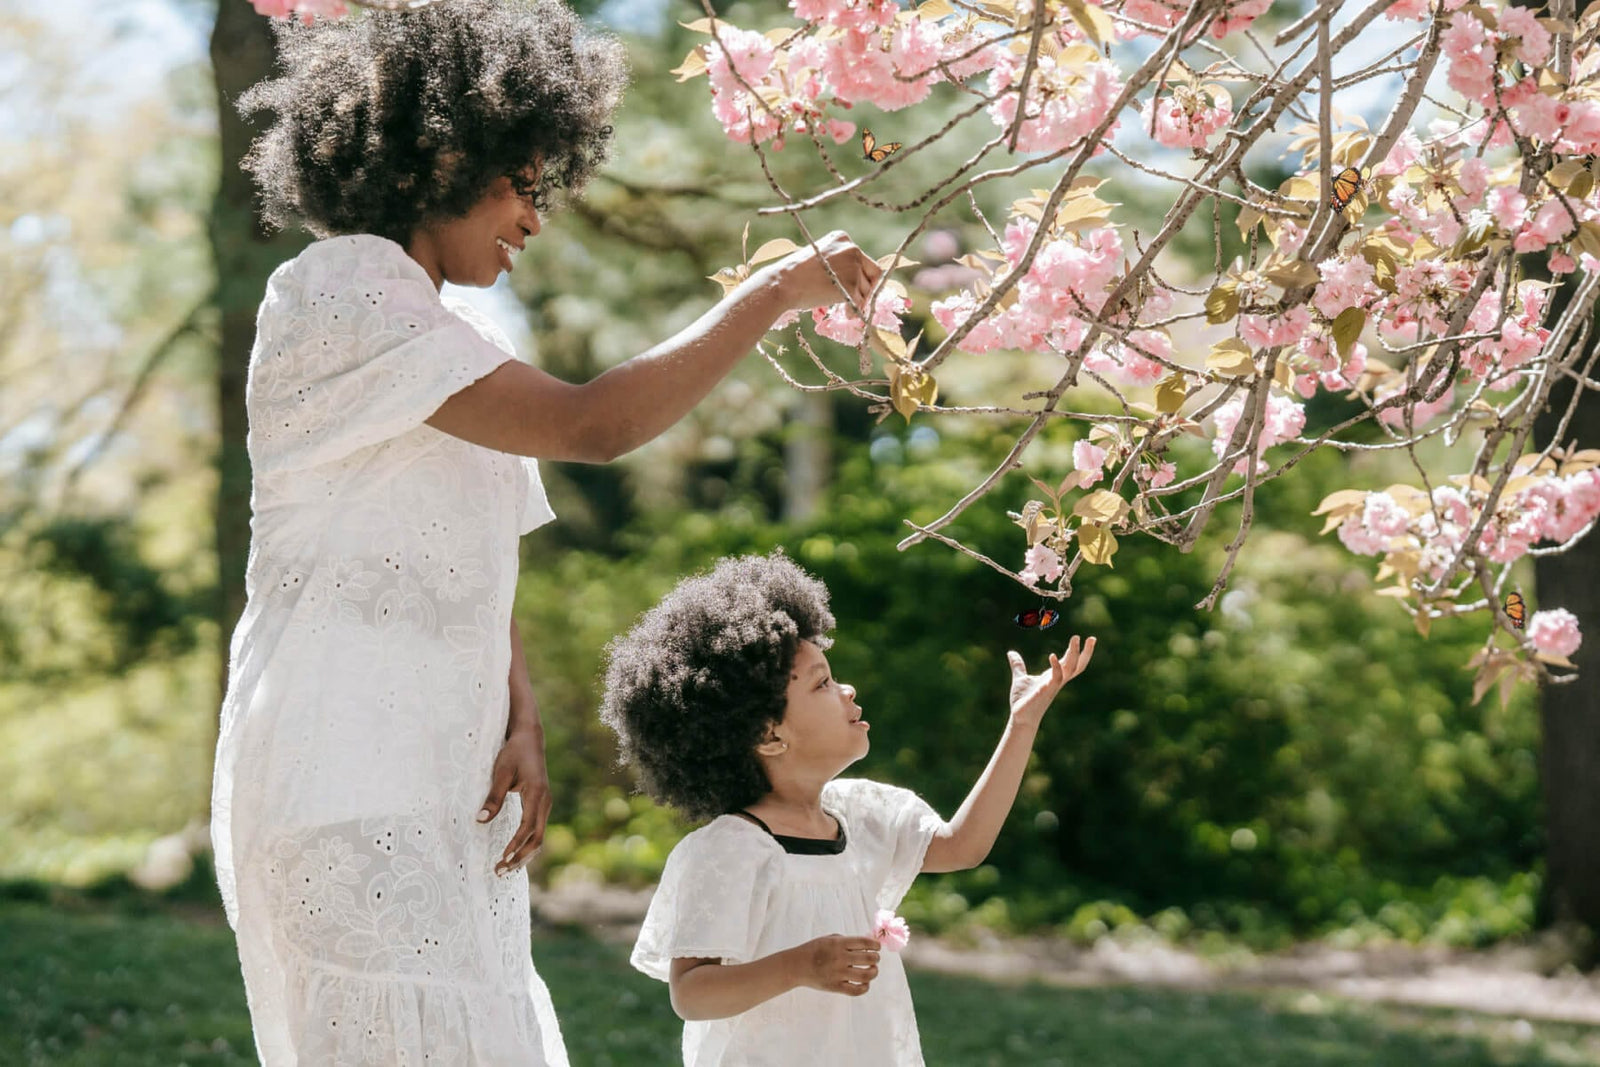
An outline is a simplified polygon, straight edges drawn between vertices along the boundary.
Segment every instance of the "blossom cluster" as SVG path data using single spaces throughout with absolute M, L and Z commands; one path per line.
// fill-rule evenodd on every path
M 1333 516 L 1344 515 L 1337 527 L 1338 538 L 1350 551 L 1365 555 L 1382 555 L 1393 569 L 1415 572 L 1430 581 L 1440 580 L 1479 522 L 1488 501 L 1489 485 L 1481 480 L 1461 479 L 1466 484 L 1437 486 L 1430 494 L 1404 485 L 1373 492 L 1329 509 Z M 1508 565 L 1542 542 L 1564 545 L 1592 526 L 1600 513 L 1600 453 L 1556 465 L 1548 462 L 1535 473 L 1520 473 L 1508 479 L 1506 487 L 1472 547 L 1491 563 Z M 1576 649 L 1576 625 L 1565 625 L 1566 614 L 1536 613 L 1529 636 L 1537 650 L 1564 656 Z

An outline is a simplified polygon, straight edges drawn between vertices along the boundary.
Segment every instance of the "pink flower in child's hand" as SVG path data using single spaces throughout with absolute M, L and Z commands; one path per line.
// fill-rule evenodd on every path
M 902 950 L 908 942 L 910 935 L 908 925 L 905 920 L 889 910 L 881 909 L 877 912 L 873 935 L 883 948 L 897 952 Z

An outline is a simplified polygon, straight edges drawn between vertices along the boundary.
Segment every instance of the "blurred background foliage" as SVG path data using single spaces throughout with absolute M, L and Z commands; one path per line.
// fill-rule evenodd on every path
M 952 418 L 878 419 L 859 400 L 796 392 L 755 356 L 687 419 L 653 444 L 609 467 L 546 466 L 557 522 L 527 538 L 516 610 L 545 719 L 556 807 L 536 879 L 650 883 L 685 824 L 636 795 L 594 710 L 603 646 L 681 577 L 726 554 L 784 549 L 829 585 L 839 626 L 832 662 L 871 714 L 873 751 L 854 772 L 906 785 L 952 813 L 988 757 L 1005 717 L 1006 649 L 1018 648 L 1035 668 L 1073 632 L 1098 635 L 1101 655 L 1051 712 L 1007 829 L 985 867 L 919 882 L 903 911 L 924 929 L 1050 931 L 1088 940 L 1118 929 L 1272 944 L 1307 935 L 1481 944 L 1531 929 L 1542 867 L 1534 694 L 1472 705 L 1466 661 L 1482 638 L 1482 622 L 1441 620 L 1425 642 L 1392 603 L 1372 596 L 1371 565 L 1318 534 L 1315 504 L 1336 487 L 1379 487 L 1411 475 L 1401 459 L 1317 453 L 1259 492 L 1253 537 L 1216 613 L 1198 613 L 1239 513 L 1225 508 L 1193 553 L 1125 540 L 1112 568 L 1084 567 L 1058 627 L 1041 635 L 1012 625 L 1028 594 L 972 560 L 933 543 L 897 552 L 906 524 L 938 517 L 1005 454 L 1007 426 Z M 134 93 L 124 78 L 103 106 L 0 128 L 0 708 L 0 879 L 19 884 L 104 882 L 138 867 L 153 841 L 204 821 L 222 644 L 214 618 L 212 349 L 205 225 L 217 148 L 203 60 L 191 56 Z M 583 380 L 690 322 L 717 294 L 705 275 L 739 260 L 742 227 L 771 196 L 755 160 L 722 137 L 695 86 L 677 86 L 668 72 L 697 40 L 654 7 L 606 4 L 598 12 L 628 31 L 636 84 L 619 119 L 615 165 L 532 242 L 505 294 L 526 310 L 528 354 L 558 376 Z M 115 19 L 65 25 L 10 5 L 15 92 L 40 93 L 117 47 Z M 954 402 L 986 402 L 1055 380 L 1046 358 L 996 355 L 947 363 L 941 393 Z M 998 559 L 1020 559 L 1023 535 L 1002 513 L 1029 498 L 1028 480 L 1014 475 L 996 502 L 968 510 L 949 533 Z M 908 231 L 910 216 L 843 209 L 818 222 L 885 253 Z M 933 267 L 985 239 L 969 215 L 953 213 L 908 252 Z M 1031 447 L 1025 467 L 1050 482 L 1069 466 L 1073 429 L 1058 424 Z M 774 158 L 773 175 L 789 189 L 814 185 L 820 166 L 801 145 Z M 1117 189 L 1131 219 L 1156 220 L 1166 208 L 1134 183 Z M 911 329 L 939 335 L 926 310 L 940 291 L 915 287 Z M 204 31 L 209 4 L 156 5 Z M 770 216 L 754 224 L 749 248 L 794 229 Z M 778 7 L 737 6 L 739 25 L 776 23 Z M 783 365 L 808 382 L 819 377 L 790 342 Z M 898 140 L 915 132 L 876 115 L 858 117 Z M 914 115 L 920 128 L 956 105 L 948 96 Z M 1312 408 L 1310 432 L 1336 418 L 1333 403 Z M 853 364 L 857 355 L 822 341 L 821 356 Z M 1019 188 L 987 194 L 996 218 Z M 957 136 L 939 148 L 953 160 L 972 150 Z M 836 165 L 858 165 L 848 144 Z

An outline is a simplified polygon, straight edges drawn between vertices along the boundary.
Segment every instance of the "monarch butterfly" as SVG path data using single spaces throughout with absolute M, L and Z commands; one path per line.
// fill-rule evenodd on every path
M 1052 627 L 1059 619 L 1059 611 L 1055 609 L 1041 606 L 1040 608 L 1026 610 L 1017 614 L 1014 618 L 1014 622 L 1020 627 L 1043 630 Z
M 890 155 L 902 147 L 902 142 L 892 142 L 879 147 L 874 136 L 869 129 L 863 127 L 862 134 L 863 157 L 870 162 L 880 163 Z
M 1365 180 L 1361 171 L 1353 167 L 1347 167 L 1338 173 L 1332 181 L 1329 199 L 1329 205 L 1336 211 L 1342 211 L 1362 189 Z
M 1524 629 L 1526 617 L 1526 608 L 1524 600 L 1520 593 L 1512 592 L 1507 595 L 1504 606 L 1505 613 L 1512 621 L 1515 629 Z

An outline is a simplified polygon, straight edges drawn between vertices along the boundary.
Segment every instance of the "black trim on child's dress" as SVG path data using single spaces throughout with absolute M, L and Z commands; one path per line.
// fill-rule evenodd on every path
M 837 835 L 832 839 L 823 839 L 775 834 L 760 817 L 742 809 L 732 813 L 749 819 L 766 832 L 789 854 L 806 855 L 836 855 L 844 852 L 847 842 L 843 824 L 835 819 L 838 830 Z

